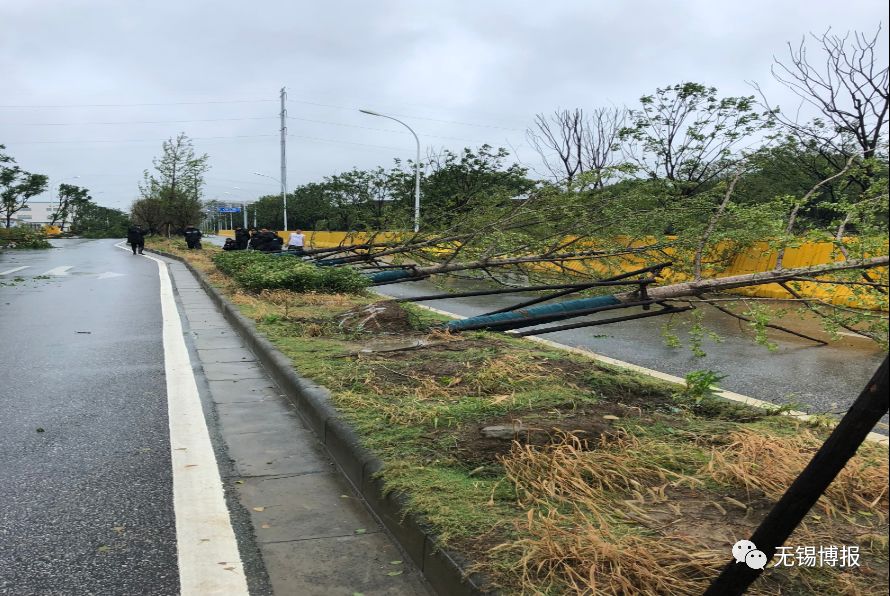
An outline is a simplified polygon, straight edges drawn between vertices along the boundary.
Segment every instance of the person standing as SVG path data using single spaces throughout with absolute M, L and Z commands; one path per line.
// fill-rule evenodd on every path
M 138 249 L 138 254 L 143 254 L 145 240 L 144 239 L 145 233 L 141 226 L 135 224 L 128 227 L 127 241 L 131 246 L 133 254 L 136 255 Z
M 299 229 L 290 234 L 287 245 L 287 250 L 296 252 L 297 254 L 301 254 L 304 252 L 305 236 Z
M 235 240 L 236 246 L 238 250 L 244 250 L 247 248 L 250 237 L 249 232 L 240 226 L 235 228 Z
M 188 225 L 185 229 L 183 233 L 185 237 L 188 249 L 201 249 L 200 240 L 202 236 L 202 232 L 192 225 Z

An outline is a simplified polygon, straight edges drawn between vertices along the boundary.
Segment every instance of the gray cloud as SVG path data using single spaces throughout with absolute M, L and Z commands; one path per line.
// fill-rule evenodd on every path
M 183 130 L 195 139 L 196 148 L 211 155 L 207 195 L 223 198 L 276 191 L 274 182 L 250 175 L 251 171 L 278 173 L 278 88 L 288 86 L 289 180 L 293 186 L 353 167 L 390 166 L 393 158 L 413 156 L 413 138 L 395 123 L 357 113 L 359 106 L 400 115 L 417 130 L 425 147 L 454 149 L 483 142 L 517 148 L 517 157 L 532 165 L 537 157 L 524 144 L 524 131 L 536 113 L 557 108 L 628 104 L 658 87 L 689 79 L 717 86 L 725 95 L 752 94 L 748 81 L 757 80 L 778 103 L 794 102 L 769 76 L 770 60 L 809 31 L 857 29 L 867 31 L 888 20 L 886 2 L 854 0 L 844 2 L 759 0 L 742 4 L 705 1 L 507 1 L 432 3 L 403 0 L 303 2 L 136 1 L 0 0 L 0 107 L 0 140 L 25 168 L 50 174 L 54 181 L 77 175 L 101 204 L 125 209 L 135 196 L 137 182 L 165 139 Z

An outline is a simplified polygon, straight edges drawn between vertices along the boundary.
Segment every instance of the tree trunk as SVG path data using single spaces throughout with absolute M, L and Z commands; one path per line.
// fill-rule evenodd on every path
M 881 256 L 868 259 L 852 260 L 801 268 L 777 270 L 695 281 L 658 287 L 650 287 L 648 291 L 649 297 L 655 300 L 662 300 L 705 293 L 788 281 L 796 277 L 806 277 L 836 271 L 874 268 L 888 265 L 888 256 Z M 630 301 L 635 298 L 633 293 L 615 295 L 622 302 Z
M 565 319 L 617 308 L 623 303 L 630 306 L 707 293 L 786 281 L 793 277 L 806 277 L 836 271 L 887 266 L 890 259 L 886 256 L 869 259 L 840 262 L 810 267 L 778 271 L 773 271 L 694 281 L 658 287 L 648 287 L 645 296 L 638 291 L 565 301 L 553 304 L 534 306 L 518 310 L 478 316 L 449 322 L 447 328 L 453 331 L 490 328 L 511 329 L 554 320 Z

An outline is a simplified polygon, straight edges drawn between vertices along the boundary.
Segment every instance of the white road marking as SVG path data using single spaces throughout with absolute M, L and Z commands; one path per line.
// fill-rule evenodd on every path
M 74 267 L 72 266 L 60 266 L 47 271 L 41 275 L 48 276 L 64 276 L 68 275 L 68 271 Z
M 106 279 L 116 277 L 125 276 L 126 274 L 119 273 L 113 272 L 105 272 L 103 273 L 98 275 L 96 279 Z
M 185 341 L 166 263 L 154 257 L 142 255 L 158 263 L 163 323 L 163 336 L 173 479 L 173 498 L 176 523 L 181 596 L 200 596 L 217 594 L 228 596 L 249 596 L 237 543 L 231 523 L 219 475 Z M 116 245 L 123 250 L 130 249 Z
M 22 266 L 0 272 L 0 276 L 10 274 L 27 268 L 30 266 Z

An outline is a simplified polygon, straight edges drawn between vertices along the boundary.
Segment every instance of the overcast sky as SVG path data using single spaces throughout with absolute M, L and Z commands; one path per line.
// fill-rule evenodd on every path
M 642 0 L 489 0 L 432 2 L 403 0 L 359 1 L 227 0 L 0 0 L 0 142 L 25 170 L 49 174 L 53 187 L 63 180 L 90 188 L 97 203 L 126 210 L 137 195 L 142 172 L 161 151 L 161 141 L 183 131 L 194 139 L 196 149 L 211 156 L 205 196 L 228 200 L 278 192 L 277 182 L 251 174 L 279 175 L 279 88 L 288 88 L 288 181 L 290 187 L 356 167 L 391 166 L 393 158 L 414 158 L 414 142 L 409 132 L 393 122 L 358 113 L 360 107 L 396 115 L 417 130 L 424 150 L 487 144 L 508 147 L 523 164 L 540 168 L 537 156 L 526 144 L 524 132 L 536 114 L 562 108 L 634 105 L 640 95 L 685 80 L 716 86 L 722 95 L 752 95 L 748 81 L 758 81 L 773 101 L 785 106 L 797 105 L 770 76 L 771 57 L 787 55 L 786 42 L 798 43 L 807 32 L 860 30 L 872 33 L 888 23 L 887 0 L 749 0 L 745 2 Z M 883 66 L 887 63 L 886 32 L 881 47 Z

